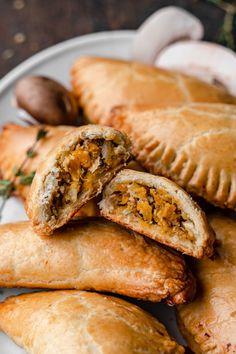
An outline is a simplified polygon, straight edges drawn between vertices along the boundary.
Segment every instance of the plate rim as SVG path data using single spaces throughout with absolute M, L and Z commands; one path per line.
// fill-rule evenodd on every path
M 49 58 L 56 56 L 65 51 L 70 50 L 77 46 L 89 43 L 103 41 L 108 39 L 109 36 L 116 40 L 133 39 L 135 35 L 136 30 L 113 30 L 111 31 L 107 31 L 95 32 L 79 36 L 65 40 L 44 49 L 26 59 L 11 70 L 5 75 L 0 79 L 0 95 L 4 94 L 4 91 L 8 89 L 10 85 L 27 71 L 36 65 L 45 61 Z

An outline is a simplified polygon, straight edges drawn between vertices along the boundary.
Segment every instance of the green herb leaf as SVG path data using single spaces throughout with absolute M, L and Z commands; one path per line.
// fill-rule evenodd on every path
M 0 195 L 1 197 L 5 197 L 7 198 L 14 189 L 14 185 L 12 181 L 6 180 L 0 180 Z
M 36 140 L 37 141 L 38 141 L 44 138 L 48 133 L 48 131 L 44 128 L 40 128 L 37 133 Z
M 18 168 L 14 168 L 13 170 L 14 174 L 15 177 L 16 175 L 16 177 L 24 175 L 23 171 L 22 170 Z
M 30 174 L 26 175 L 22 175 L 21 174 L 20 179 L 19 183 L 23 185 L 30 185 L 32 182 L 35 175 L 35 171 L 31 172 Z
M 27 157 L 32 158 L 34 158 L 37 154 L 34 150 L 33 148 L 29 148 L 26 153 L 27 155 Z

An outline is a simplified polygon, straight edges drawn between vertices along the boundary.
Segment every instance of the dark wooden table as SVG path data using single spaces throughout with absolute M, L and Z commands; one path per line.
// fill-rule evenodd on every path
M 155 0 L 0 0 L 0 78 L 18 64 L 35 53 L 49 46 L 72 37 L 92 32 L 107 30 L 124 29 L 136 29 L 144 20 L 148 16 L 159 8 L 170 5 L 176 5 L 186 8 L 200 18 L 204 24 L 206 32 L 205 39 L 216 41 L 218 36 L 224 13 L 223 11 L 212 5 L 208 1 L 180 0 L 173 1 Z

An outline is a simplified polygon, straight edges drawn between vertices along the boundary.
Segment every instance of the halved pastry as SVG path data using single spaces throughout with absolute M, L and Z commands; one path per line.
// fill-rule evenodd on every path
M 110 354 L 132 354 L 136 353 L 157 354 L 179 354 L 184 353 L 184 348 L 176 343 L 169 335 L 163 324 L 146 312 L 138 307 L 123 300 L 94 293 L 79 291 L 57 291 L 26 294 L 9 298 L 0 304 L 0 328 L 29 353 L 36 354 L 89 354 L 93 353 Z
M 14 178 L 14 173 L 21 165 L 27 155 L 27 151 L 32 147 L 36 140 L 37 135 L 42 126 L 30 126 L 24 127 L 11 123 L 4 125 L 4 126 L 0 134 L 0 177 L 5 180 Z M 57 145 L 67 132 L 73 131 L 75 127 L 67 126 L 59 126 L 55 127 L 44 125 L 43 128 L 47 132 L 46 136 L 38 141 L 32 157 L 27 159 L 26 163 L 24 164 L 23 171 L 26 176 L 31 175 L 40 165 L 42 161 L 46 159 L 49 151 Z M 99 209 L 97 205 L 97 198 L 93 198 L 78 211 L 75 216 L 99 216 Z M 24 201 L 26 200 L 30 189 L 30 183 L 28 184 L 20 183 L 20 176 L 15 179 L 15 189 L 14 194 L 20 197 Z M 131 169 L 143 171 L 142 167 L 135 161 L 133 160 L 128 163 L 127 167 Z
M 229 218 L 217 214 L 210 217 L 210 222 L 216 233 L 216 257 L 211 260 L 203 260 L 199 262 L 193 262 L 194 270 L 199 282 L 199 286 L 196 300 L 191 304 L 184 306 L 178 306 L 178 320 L 181 330 L 191 349 L 197 354 L 231 354 L 236 353 L 236 277 L 236 221 Z
M 79 103 L 82 107 L 89 121 L 95 123 L 110 125 L 110 113 L 111 109 L 117 106 L 124 105 L 130 108 L 138 110 L 148 107 L 153 109 L 179 105 L 191 102 L 219 102 L 236 104 L 236 98 L 230 95 L 224 90 L 215 86 L 205 83 L 195 78 L 178 73 L 169 71 L 135 62 L 95 57 L 82 57 L 75 62 L 72 68 L 72 83 L 74 94 L 78 97 Z
M 120 171 L 107 186 L 103 192 L 103 198 L 99 205 L 103 216 L 111 220 L 121 224 L 166 245 L 174 248 L 188 255 L 198 258 L 208 257 L 212 255 L 213 251 L 214 234 L 208 223 L 204 213 L 200 208 L 184 190 L 172 181 L 160 176 L 155 176 L 147 173 L 128 170 Z
M 78 128 L 76 128 L 65 136 L 49 154 L 37 170 L 36 174 L 33 181 L 28 199 L 28 203 L 27 212 L 37 233 L 44 235 L 48 235 L 71 219 L 81 207 L 91 199 L 99 194 L 106 183 L 127 163 L 131 156 L 130 151 L 130 142 L 127 136 L 116 130 L 111 128 L 94 125 L 88 125 Z
M 138 161 L 151 173 L 168 177 L 179 184 L 190 193 L 204 198 L 211 203 L 223 207 L 236 209 L 236 106 L 223 104 L 209 104 L 194 104 L 163 110 L 152 110 L 140 113 L 129 112 L 124 109 L 118 109 L 113 112 L 113 123 L 115 127 L 127 133 L 131 138 L 133 145 L 133 152 Z
M 21 287 L 38 288 L 91 290 L 119 293 L 123 295 L 156 302 L 163 300 L 170 304 L 183 303 L 192 299 L 195 292 L 195 281 L 185 262 L 182 257 L 164 249 L 155 243 L 147 241 L 144 237 L 110 222 L 100 219 L 93 220 L 89 219 L 78 222 L 75 222 L 55 232 L 52 237 L 39 237 L 33 230 L 29 222 L 20 222 L 13 224 L 0 225 L 0 287 Z
M 19 169 L 26 157 L 28 152 L 35 142 L 40 129 L 44 129 L 47 133 L 45 137 L 39 140 L 32 156 L 28 158 L 23 168 L 24 175 L 28 176 L 35 172 L 43 160 L 47 158 L 47 156 L 51 149 L 55 147 L 65 135 L 67 133 L 73 131 L 75 127 L 69 126 L 50 126 L 46 125 L 42 126 L 29 126 L 25 127 L 12 123 L 4 125 L 0 134 L 0 178 L 7 180 L 13 180 L 14 178 L 15 171 Z M 95 198 L 86 203 L 76 214 L 75 217 L 86 216 L 99 216 L 99 209 L 97 205 L 97 199 Z M 19 197 L 25 202 L 30 190 L 30 183 L 21 183 L 21 176 L 15 178 L 15 183 L 14 181 L 15 189 L 14 194 Z

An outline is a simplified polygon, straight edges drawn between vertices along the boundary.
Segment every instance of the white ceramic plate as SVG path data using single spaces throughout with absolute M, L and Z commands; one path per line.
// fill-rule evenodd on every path
M 14 69 L 1 80 L 0 85 L 0 125 L 6 122 L 13 121 L 17 121 L 17 112 L 12 103 L 14 86 L 17 80 L 24 76 L 31 74 L 38 74 L 52 77 L 69 87 L 70 75 L 70 68 L 75 59 L 83 55 L 91 55 L 127 59 L 131 59 L 132 42 L 135 35 L 135 31 L 111 31 L 92 34 L 87 35 L 69 40 L 49 48 L 35 55 Z M 176 327 L 174 309 L 162 304 L 138 303 L 144 308 L 150 311 L 153 315 L 158 317 L 167 327 L 172 336 L 178 339 L 179 343 L 184 343 Z M 2 222 L 3 223 L 27 219 L 20 201 L 15 198 L 10 198 L 4 210 Z M 17 346 L 4 334 L 0 332 L 0 354 L 21 354 L 26 352 Z M 18 290 L 14 289 L 0 289 L 0 302 L 7 296 L 28 291 L 23 289 Z

